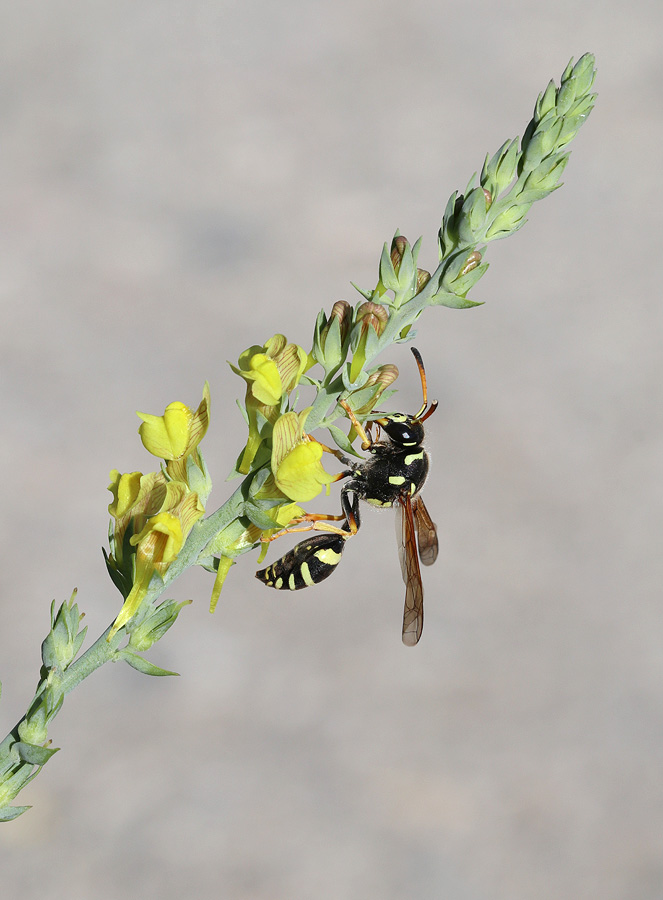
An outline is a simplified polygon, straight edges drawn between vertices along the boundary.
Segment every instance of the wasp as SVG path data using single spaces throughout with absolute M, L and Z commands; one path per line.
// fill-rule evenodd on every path
M 340 561 L 346 542 L 358 532 L 361 523 L 359 500 L 377 508 L 395 507 L 398 551 L 405 592 L 402 638 L 404 645 L 413 646 L 420 640 L 423 627 L 423 588 L 419 560 L 425 565 L 433 565 L 438 555 L 437 530 L 420 495 L 429 471 L 429 457 L 424 447 L 424 421 L 437 409 L 437 400 L 428 405 L 425 370 L 421 356 L 415 348 L 411 348 L 420 373 L 423 397 L 422 407 L 414 416 L 401 413 L 381 414 L 362 425 L 345 401 L 340 401 L 362 442 L 362 449 L 370 455 L 357 463 L 338 451 L 322 446 L 349 467 L 334 479 L 350 478 L 341 489 L 341 515 L 307 514 L 295 524 L 271 536 L 268 540 L 299 531 L 315 531 L 320 532 L 299 543 L 277 561 L 256 573 L 256 577 L 271 588 L 297 590 L 322 582 L 333 572 Z M 344 522 L 340 527 L 330 522 Z M 387 439 L 380 439 L 382 431 Z

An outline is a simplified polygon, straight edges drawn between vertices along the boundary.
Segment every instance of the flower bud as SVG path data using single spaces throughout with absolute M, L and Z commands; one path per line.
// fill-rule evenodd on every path
M 416 289 L 416 293 L 420 292 L 430 280 L 431 274 L 427 270 L 418 268 L 417 271 Z
M 176 620 L 182 608 L 193 601 L 189 600 L 178 602 L 172 599 L 168 599 L 155 608 L 132 632 L 130 637 L 129 646 L 138 651 L 146 651 L 167 632 Z
M 392 364 L 386 364 L 379 367 L 375 372 L 371 373 L 363 386 L 357 390 L 350 393 L 347 399 L 357 416 L 367 415 L 374 409 L 383 393 L 397 378 L 399 374 L 398 368 Z
M 356 316 L 356 324 L 360 323 L 361 331 L 361 336 L 365 335 L 369 327 L 372 327 L 378 336 L 381 336 L 387 324 L 389 316 L 387 308 L 381 304 L 377 304 L 371 301 L 367 301 L 358 308 Z
M 352 322 L 352 307 L 345 299 L 334 302 L 327 325 L 323 331 L 323 343 L 331 325 L 335 319 L 339 319 L 340 337 L 342 343 L 344 343 L 349 333 Z
M 459 274 L 460 276 L 464 276 L 474 269 L 480 264 L 482 257 L 480 251 L 473 251 L 466 259 L 465 263 Z
M 348 346 L 348 342 L 353 316 L 352 306 L 346 300 L 339 300 L 333 306 L 328 320 L 322 311 L 319 316 L 314 339 L 313 358 L 322 365 L 326 372 L 330 372 L 338 368 L 346 358 Z
M 408 247 L 408 241 L 403 235 L 397 235 L 392 242 L 390 256 L 395 273 L 398 274 L 403 257 L 407 247 Z

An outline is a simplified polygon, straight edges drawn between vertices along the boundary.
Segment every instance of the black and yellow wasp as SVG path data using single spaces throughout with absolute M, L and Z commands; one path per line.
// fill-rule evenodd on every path
M 333 572 L 340 561 L 345 544 L 360 528 L 359 499 L 377 507 L 395 507 L 399 558 L 406 589 L 402 636 L 405 645 L 413 646 L 420 640 L 423 626 L 423 590 L 419 560 L 425 565 L 434 564 L 438 553 L 437 531 L 420 495 L 429 470 L 429 457 L 423 446 L 424 434 L 423 422 L 436 410 L 437 400 L 428 407 L 425 370 L 421 356 L 415 348 L 411 348 L 419 369 L 423 394 L 423 404 L 417 414 L 386 413 L 361 425 L 348 405 L 341 401 L 369 457 L 359 462 L 353 461 L 338 451 L 324 447 L 349 467 L 334 479 L 351 478 L 341 489 L 341 515 L 308 514 L 296 524 L 272 536 L 270 541 L 287 533 L 312 530 L 321 532 L 300 543 L 274 563 L 256 573 L 256 577 L 275 589 L 296 590 L 321 582 Z M 344 520 L 343 525 L 338 527 L 329 523 Z M 380 429 L 385 433 L 387 440 L 380 440 Z M 374 425 L 377 429 L 375 440 L 372 435 Z

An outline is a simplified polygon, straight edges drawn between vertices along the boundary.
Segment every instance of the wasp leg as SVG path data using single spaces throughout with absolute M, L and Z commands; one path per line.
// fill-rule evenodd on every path
M 362 424 L 358 420 L 354 412 L 345 400 L 342 400 L 338 402 L 345 410 L 357 434 L 362 439 L 362 449 L 365 450 L 369 449 L 372 445 L 373 441 Z
M 345 534 L 346 530 L 327 523 L 334 521 L 342 521 L 346 519 L 345 513 L 340 515 L 312 514 L 308 514 L 296 520 L 295 525 L 287 527 L 271 535 L 262 537 L 260 542 L 269 543 L 287 534 L 295 534 L 301 532 L 313 531 L 337 534 Z
M 346 541 L 356 534 L 360 525 L 358 497 L 352 489 L 347 486 L 341 492 L 342 514 L 337 516 L 328 516 L 321 514 L 310 514 L 301 519 L 307 524 L 291 526 L 263 540 L 268 542 L 286 534 L 309 531 L 323 532 L 301 542 L 273 564 L 257 572 L 255 576 L 269 586 L 278 589 L 297 590 L 320 582 L 329 576 L 340 560 Z M 342 527 L 334 526 L 331 522 L 345 520 Z
M 341 494 L 341 504 L 343 513 L 348 522 L 348 526 L 354 535 L 359 530 L 360 526 L 359 499 L 352 482 L 342 487 Z M 350 500 L 350 494 L 352 494 L 352 500 Z

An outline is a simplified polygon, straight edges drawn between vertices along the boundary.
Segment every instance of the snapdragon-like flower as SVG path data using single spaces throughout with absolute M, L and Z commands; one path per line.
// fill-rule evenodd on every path
M 144 446 L 152 454 L 167 461 L 179 460 L 193 453 L 205 435 L 209 424 L 209 405 L 210 401 L 209 386 L 206 382 L 203 391 L 203 398 L 195 413 L 183 403 L 177 401 L 169 404 L 162 417 L 138 412 L 143 423 L 139 428 L 139 433 Z
M 203 397 L 197 410 L 193 411 L 184 404 L 178 401 L 169 404 L 162 416 L 138 413 L 143 422 L 139 429 L 139 433 L 144 446 L 152 454 L 166 461 L 166 471 L 172 479 L 185 482 L 193 489 L 206 496 L 211 488 L 203 459 L 198 447 L 206 433 L 209 423 L 210 391 L 206 381 L 203 391 Z M 190 471 L 191 461 L 198 471 L 195 475 Z
M 304 424 L 311 407 L 300 413 L 290 412 L 283 415 L 278 419 L 274 427 L 271 466 L 276 485 L 285 496 L 297 502 L 306 502 L 317 496 L 325 485 L 326 487 L 337 478 L 325 471 L 321 463 L 323 447 L 304 432 Z
M 163 577 L 171 563 L 176 559 L 196 521 L 205 513 L 196 493 L 190 491 L 183 482 L 168 482 L 165 487 L 165 496 L 161 510 L 149 517 L 141 530 L 134 533 L 129 540 L 130 545 L 136 548 L 133 585 L 109 633 L 109 639 L 136 615 L 147 593 L 152 576 L 156 573 Z
M 288 342 L 284 335 L 276 334 L 261 347 L 256 345 L 249 348 L 240 355 L 237 367 L 230 364 L 233 371 L 246 381 L 246 410 L 249 423 L 249 436 L 238 469 L 243 474 L 247 474 L 264 439 L 280 413 L 282 398 L 291 392 L 298 383 L 308 364 L 308 356 L 301 346 Z
M 125 577 L 131 578 L 131 565 L 125 566 L 124 547 L 126 529 L 131 528 L 130 535 L 141 531 L 148 517 L 155 514 L 163 508 L 166 497 L 166 478 L 163 472 L 143 474 L 139 472 L 121 474 L 116 469 L 110 472 L 111 482 L 108 488 L 113 494 L 113 500 L 109 505 L 108 510 L 114 521 L 112 533 L 112 554 L 108 562 L 118 572 L 125 571 Z

